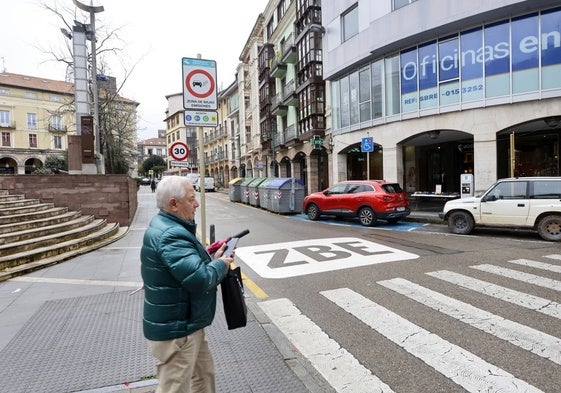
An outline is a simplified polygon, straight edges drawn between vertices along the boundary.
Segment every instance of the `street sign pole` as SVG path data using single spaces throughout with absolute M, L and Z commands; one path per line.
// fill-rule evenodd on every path
M 216 62 L 212 60 L 205 60 L 201 59 L 201 55 L 197 54 L 197 59 L 187 58 L 182 58 L 183 76 L 183 106 L 186 111 L 204 111 L 208 112 L 211 118 L 216 112 L 218 105 L 216 75 Z M 201 215 L 201 223 L 200 227 L 201 233 L 201 242 L 206 245 L 206 208 L 204 182 L 205 175 L 203 128 L 200 122 L 197 131 L 199 158 L 199 180 Z M 217 116 L 215 118 L 217 122 Z

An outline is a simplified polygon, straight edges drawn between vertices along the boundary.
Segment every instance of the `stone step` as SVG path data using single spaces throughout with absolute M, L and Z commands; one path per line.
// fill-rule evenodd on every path
M 80 216 L 73 219 L 60 222 L 56 222 L 52 217 L 48 221 L 44 221 L 49 225 L 43 226 L 35 226 L 18 231 L 14 230 L 8 233 L 0 234 L 0 245 L 11 243 L 18 243 L 26 240 L 39 238 L 54 234 L 58 234 L 75 229 L 80 228 L 92 222 L 94 218 L 93 214 L 88 216 Z
M 101 247 L 119 239 L 126 233 L 126 229 L 122 228 L 116 223 L 108 224 L 105 219 L 97 219 L 92 215 L 82 216 L 81 212 L 69 211 L 67 207 L 55 207 L 53 203 L 45 203 L 36 199 L 25 199 L 25 195 L 11 195 L 5 190 L 0 190 L 0 281 L 31 272 L 66 260 Z
M 81 216 L 81 212 L 75 211 L 69 211 L 65 208 L 55 208 L 58 214 L 51 215 L 35 219 L 33 216 L 28 217 L 32 219 L 25 220 L 20 216 L 15 216 L 19 218 L 17 221 L 0 225 L 0 235 L 6 234 L 12 232 L 16 232 L 53 225 L 76 219 Z
M 86 238 L 79 239 L 84 245 L 77 245 L 65 244 L 66 250 L 58 249 L 56 254 L 46 257 L 39 257 L 30 262 L 21 263 L 14 267 L 3 269 L 0 273 L 0 282 L 19 276 L 50 266 L 60 263 L 79 255 L 98 249 L 116 241 L 123 237 L 127 232 L 128 228 L 119 227 L 118 224 L 112 224 L 107 226 L 107 232 L 103 238 L 95 238 L 94 234 L 90 235 Z M 46 249 L 44 253 L 50 253 Z
M 33 241 L 29 241 L 25 251 L 19 250 L 9 255 L 6 255 L 0 251 L 0 270 L 7 272 L 16 272 L 18 266 L 33 263 L 29 266 L 38 266 L 43 265 L 42 260 L 46 258 L 54 258 L 58 256 L 63 259 L 62 254 L 71 253 L 78 255 L 91 250 L 101 247 L 103 243 L 119 232 L 119 223 L 108 224 L 103 220 L 96 220 L 97 229 L 84 234 L 78 230 L 74 230 L 75 236 L 68 238 L 64 241 L 46 243 L 40 246 L 32 247 Z M 101 221 L 101 228 L 98 221 Z M 65 259 L 70 257 L 68 254 Z
M 38 248 L 46 247 L 70 240 L 86 236 L 101 230 L 108 224 L 105 219 L 97 219 L 80 227 L 60 232 L 55 234 L 51 234 L 30 239 L 0 245 L 0 269 L 7 267 L 13 267 L 2 264 L 5 257 L 7 260 L 11 254 L 30 252 Z
M 7 202 L 21 200 L 25 198 L 25 196 L 23 195 L 11 195 L 6 193 L 4 194 L 0 194 L 0 202 Z
M 35 201 L 35 203 L 28 204 L 23 206 L 10 207 L 0 210 L 0 217 L 6 216 L 23 214 L 28 213 L 44 210 L 50 209 L 54 207 L 54 203 L 41 203 L 37 200 L 27 200 L 30 201 Z
M 0 201 L 0 211 L 8 209 L 21 207 L 30 206 L 36 205 L 40 203 L 40 201 L 36 199 L 29 199 L 17 198 L 13 200 L 4 201 Z
M 6 225 L 14 223 L 20 223 L 24 221 L 30 221 L 37 220 L 45 218 L 57 216 L 61 214 L 68 212 L 68 207 L 51 207 L 50 209 L 35 211 L 17 214 L 8 215 L 4 216 L 0 216 L 0 225 Z

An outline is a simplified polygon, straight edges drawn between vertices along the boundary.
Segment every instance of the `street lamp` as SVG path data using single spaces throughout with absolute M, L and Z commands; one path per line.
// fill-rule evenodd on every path
M 96 41 L 95 18 L 95 14 L 104 11 L 104 6 L 93 6 L 93 3 L 89 6 L 83 4 L 75 0 L 72 1 L 77 8 L 90 13 L 90 27 L 89 31 L 90 35 L 92 59 L 92 83 L 94 107 L 94 125 L 95 153 L 94 158 L 96 161 L 96 165 L 99 165 L 97 161 L 101 151 L 100 141 L 99 122 L 98 94 L 97 83 L 97 74 L 96 51 Z

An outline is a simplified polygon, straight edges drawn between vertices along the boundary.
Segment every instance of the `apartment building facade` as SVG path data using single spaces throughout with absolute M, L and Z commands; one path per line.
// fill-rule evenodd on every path
M 513 176 L 560 176 L 559 147 L 561 136 L 561 9 L 558 1 L 541 0 L 533 1 L 510 0 L 455 2 L 432 0 L 388 0 L 375 2 L 363 0 L 323 0 L 322 5 L 324 64 L 324 76 L 331 88 L 330 122 L 334 153 L 333 170 L 336 180 L 365 178 L 368 168 L 372 178 L 382 178 L 401 183 L 408 192 L 435 192 L 437 185 L 444 192 L 459 192 L 461 175 L 473 175 L 475 192 L 484 190 L 498 178 Z M 368 155 L 361 151 L 361 140 L 373 138 L 374 150 Z
M 42 167 L 48 155 L 62 155 L 68 147 L 68 135 L 76 133 L 73 104 L 74 92 L 72 83 L 4 72 L 0 76 L 0 129 L 2 141 L 0 145 L 0 174 L 29 174 L 38 168 Z

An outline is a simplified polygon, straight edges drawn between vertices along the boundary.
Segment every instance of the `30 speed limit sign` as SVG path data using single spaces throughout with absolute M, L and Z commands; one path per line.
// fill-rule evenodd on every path
M 170 154 L 172 158 L 178 161 L 180 161 L 184 160 L 189 156 L 189 152 L 190 152 L 188 147 L 185 143 L 181 142 L 174 142 L 170 147 Z

